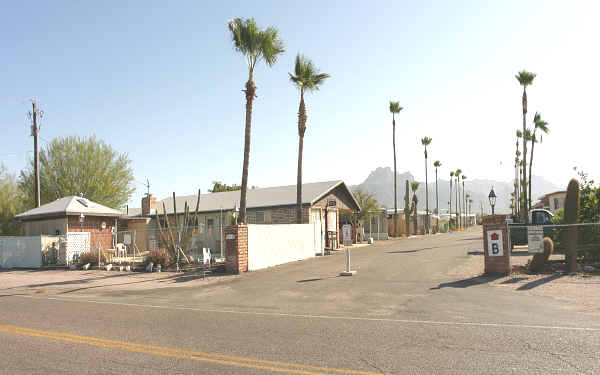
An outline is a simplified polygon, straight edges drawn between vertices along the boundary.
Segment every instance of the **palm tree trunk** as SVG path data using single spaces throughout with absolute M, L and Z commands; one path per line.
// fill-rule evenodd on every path
M 425 163 L 426 181 L 425 185 L 426 195 L 426 209 L 425 226 L 424 224 L 426 234 L 428 234 L 430 225 L 429 220 L 428 198 L 428 184 L 427 163 L 427 152 L 425 148 Z
M 452 207 L 451 203 L 452 193 L 453 195 L 452 186 L 452 175 L 449 180 L 450 180 L 450 188 L 449 193 L 450 191 L 449 198 L 449 227 L 450 229 L 450 225 L 452 218 L 452 213 L 451 209 Z
M 463 203 L 462 201 L 463 207 L 463 211 L 465 214 L 467 213 L 466 210 L 465 191 L 464 186 L 464 178 L 462 183 L 463 187 Z M 466 216 L 464 220 L 463 219 L 463 224 L 466 229 L 466 218 L 467 220 Z
M 529 202 L 528 200 L 529 206 L 529 210 L 531 210 L 532 206 L 532 166 L 533 156 L 535 141 L 535 130 L 533 136 L 532 141 L 532 145 L 530 153 L 529 174 L 528 178 L 529 180 L 528 186 L 529 198 Z
M 456 191 L 456 200 L 455 205 L 456 211 L 455 209 L 456 218 L 457 228 L 460 228 L 459 203 L 459 185 L 458 178 L 457 176 L 455 185 Z
M 439 217 L 440 215 L 439 208 L 439 204 L 438 187 L 438 170 L 436 167 L 435 171 L 436 179 L 436 213 L 438 216 Z
M 521 203 L 522 210 L 521 215 L 521 222 L 527 223 L 528 219 L 527 200 L 527 189 L 526 172 L 527 168 L 526 164 L 527 154 L 527 142 L 525 134 L 526 134 L 526 122 L 527 104 L 527 100 L 526 89 L 524 85 L 522 101 L 523 111 L 523 159 L 523 176 L 522 187 L 524 198 Z
M 240 197 L 240 214 L 238 223 L 246 223 L 246 196 L 248 181 L 248 172 L 250 152 L 251 128 L 252 108 L 254 99 L 256 95 L 256 87 L 253 81 L 252 71 L 250 72 L 249 79 L 246 84 L 245 94 L 246 96 L 246 110 L 245 131 L 244 154 L 242 178 Z
M 306 121 L 307 119 L 305 105 L 303 95 L 303 89 L 301 89 L 301 98 L 299 107 L 298 118 L 298 125 L 299 141 L 298 154 L 297 187 L 297 207 L 296 220 L 298 224 L 302 224 L 302 167 L 303 145 L 303 141 L 304 135 L 306 128 Z
M 397 183 L 396 160 L 395 137 L 395 117 L 393 113 L 393 146 L 394 168 L 394 209 L 393 224 L 394 228 L 393 233 L 394 237 L 397 237 Z

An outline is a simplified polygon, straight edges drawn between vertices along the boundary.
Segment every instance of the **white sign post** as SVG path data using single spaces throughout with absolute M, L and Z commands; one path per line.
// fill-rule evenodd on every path
M 488 256 L 503 256 L 503 245 L 502 230 L 489 230 L 487 232 L 488 252 Z
M 350 269 L 350 251 L 348 247 L 352 245 L 352 227 L 349 223 L 342 226 L 343 239 L 343 243 L 346 248 L 346 268 L 345 272 L 340 273 L 341 276 L 350 276 L 355 275 L 356 271 Z
M 542 226 L 531 226 L 527 228 L 528 234 L 528 253 L 544 253 L 544 246 L 543 242 L 544 234 Z

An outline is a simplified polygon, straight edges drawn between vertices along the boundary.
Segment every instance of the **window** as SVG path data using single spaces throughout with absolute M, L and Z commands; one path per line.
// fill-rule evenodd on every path
M 211 219 L 207 219 L 207 230 L 208 232 L 212 232 L 214 229 L 214 219 L 210 218 Z
M 264 211 L 257 211 L 256 214 L 256 224 L 264 224 L 265 222 L 265 215 Z

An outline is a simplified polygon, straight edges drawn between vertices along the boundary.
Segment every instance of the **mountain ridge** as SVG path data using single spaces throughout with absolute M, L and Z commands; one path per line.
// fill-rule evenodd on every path
M 483 205 L 484 212 L 489 212 L 488 194 L 493 187 L 498 198 L 495 207 L 496 213 L 510 213 L 511 195 L 514 189 L 514 181 L 500 181 L 485 179 L 468 179 L 464 181 L 466 193 L 471 195 L 472 202 L 471 212 L 480 212 Z M 353 191 L 359 189 L 368 192 L 374 196 L 380 204 L 392 208 L 394 204 L 393 183 L 393 170 L 389 167 L 379 167 L 369 173 L 362 183 L 350 187 Z M 532 180 L 532 194 L 535 201 L 545 194 L 561 190 L 561 188 L 539 176 L 533 175 Z M 398 201 L 398 208 L 404 208 L 405 181 L 415 181 L 414 176 L 408 171 L 397 173 Z M 447 211 L 449 198 L 449 180 L 440 178 L 438 182 L 440 210 Z M 432 212 L 436 207 L 435 184 L 435 170 L 430 176 L 430 181 L 428 185 L 429 195 L 429 208 Z M 418 210 L 425 210 L 425 182 L 421 182 L 417 192 Z M 456 210 L 456 188 L 453 180 L 452 210 Z M 462 180 L 461 182 L 461 194 L 462 192 Z

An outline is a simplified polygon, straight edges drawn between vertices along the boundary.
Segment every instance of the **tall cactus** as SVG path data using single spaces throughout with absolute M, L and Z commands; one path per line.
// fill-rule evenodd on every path
M 405 226 L 405 230 L 406 236 L 410 236 L 410 215 L 411 211 L 410 206 L 410 198 L 409 181 L 405 179 L 406 188 L 404 198 L 404 206 Z
M 568 185 L 564 211 L 564 220 L 566 224 L 574 224 L 578 223 L 580 206 L 580 189 L 579 182 L 575 179 L 571 179 Z M 564 234 L 566 254 L 566 259 L 568 266 L 568 270 L 572 273 L 577 271 L 577 251 L 578 229 L 576 225 L 572 225 L 567 228 Z
M 418 225 L 418 211 L 417 205 L 418 207 L 418 201 L 416 193 L 418 189 L 419 185 L 419 182 L 415 181 L 411 182 L 411 186 L 413 193 L 412 201 L 413 205 L 412 207 L 413 215 L 413 223 L 414 235 L 419 234 Z
M 189 225 L 197 222 L 200 197 L 200 189 L 197 196 L 197 201 L 194 215 L 190 215 L 190 208 L 186 201 L 184 207 L 184 212 L 181 223 L 180 222 L 177 213 L 175 192 L 173 192 L 173 209 L 175 224 L 175 228 L 172 228 L 166 212 L 166 207 L 163 201 L 163 213 L 166 229 L 163 228 L 160 222 L 158 211 L 155 215 L 160 234 L 160 239 L 173 259 L 177 259 L 177 254 L 180 253 L 188 264 L 189 260 L 185 254 L 185 250 L 190 246 L 193 233 L 193 228 Z

